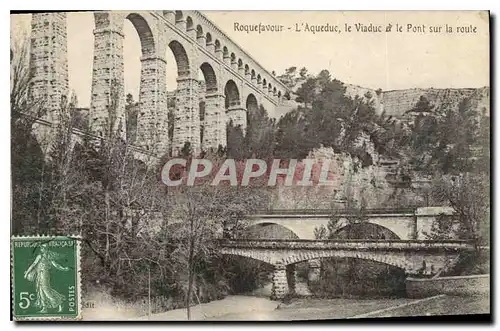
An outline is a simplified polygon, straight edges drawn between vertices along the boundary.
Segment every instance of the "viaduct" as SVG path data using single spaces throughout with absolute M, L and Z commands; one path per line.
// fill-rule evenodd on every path
M 148 154 L 163 155 L 170 150 L 175 156 L 188 141 L 195 152 L 226 145 L 226 125 L 230 120 L 244 130 L 247 124 L 247 114 L 262 105 L 270 112 L 280 105 L 287 90 L 285 86 L 233 41 L 211 21 L 198 11 L 94 11 L 94 49 L 89 126 L 90 130 L 97 138 L 112 130 L 125 137 L 126 133 L 123 48 L 124 40 L 123 28 L 125 20 L 129 20 L 137 31 L 141 45 L 141 70 L 136 147 Z M 59 114 L 61 97 L 68 95 L 68 79 L 66 13 L 36 13 L 32 15 L 31 36 L 30 67 L 34 75 L 30 91 L 34 97 L 45 97 L 48 112 L 44 120 L 57 125 Z M 166 49 L 172 50 L 177 68 L 177 89 L 173 139 L 169 141 L 168 128 L 166 62 Z M 205 114 L 204 123 L 200 123 L 199 110 L 199 97 L 201 93 L 205 95 Z M 198 77 L 199 69 L 203 73 L 206 89 L 200 91 Z

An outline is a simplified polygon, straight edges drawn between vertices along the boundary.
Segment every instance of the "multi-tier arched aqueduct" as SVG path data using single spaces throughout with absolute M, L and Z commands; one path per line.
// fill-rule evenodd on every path
M 101 11 L 93 13 L 95 22 L 91 101 L 89 115 L 89 126 L 92 133 L 98 136 L 102 135 L 109 120 L 111 103 L 116 111 L 115 129 L 125 136 L 125 106 L 123 46 L 124 40 L 123 28 L 125 20 L 129 20 L 137 31 L 141 45 L 141 71 L 136 146 L 145 151 L 159 155 L 165 154 L 170 145 L 174 155 L 189 141 L 194 152 L 226 145 L 226 124 L 230 121 L 245 128 L 247 121 L 247 112 L 262 105 L 270 112 L 281 103 L 287 90 L 285 86 L 235 43 L 204 15 L 197 11 Z M 62 96 L 68 93 L 66 13 L 37 13 L 32 15 L 31 50 L 31 67 L 34 73 L 32 93 L 46 98 L 49 110 L 46 120 L 51 123 L 57 122 L 57 110 Z M 168 133 L 166 59 L 167 47 L 173 52 L 177 66 L 177 90 L 173 140 L 169 141 Z M 200 123 L 199 112 L 199 93 L 205 93 L 205 114 L 204 123 Z M 200 69 L 204 76 L 206 91 L 199 91 L 198 75 Z M 200 127 L 203 127 L 203 142 L 200 138 Z

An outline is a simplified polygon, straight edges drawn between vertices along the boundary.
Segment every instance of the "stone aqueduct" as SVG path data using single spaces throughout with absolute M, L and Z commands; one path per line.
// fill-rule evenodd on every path
M 110 123 L 115 123 L 114 129 L 125 137 L 125 105 L 123 48 L 124 38 L 123 28 L 125 20 L 129 20 L 137 31 L 141 45 L 141 71 L 136 146 L 148 153 L 165 154 L 170 144 L 175 155 L 187 141 L 195 152 L 226 145 L 226 124 L 230 121 L 245 128 L 247 121 L 247 112 L 262 105 L 270 112 L 280 104 L 287 90 L 285 86 L 233 41 L 203 14 L 197 11 L 149 11 L 139 12 L 117 11 L 101 11 L 94 13 L 95 28 L 91 99 L 89 125 L 92 132 L 101 137 Z M 48 105 L 53 108 L 47 118 L 49 122 L 58 122 L 54 110 L 59 104 L 61 96 L 68 93 L 66 13 L 38 13 L 32 15 L 32 27 L 31 66 L 35 74 L 32 91 L 36 95 L 43 95 L 48 98 Z M 168 134 L 166 60 L 167 47 L 173 52 L 177 67 L 177 86 L 173 141 L 169 142 Z M 199 93 L 205 93 L 205 120 L 202 127 L 199 117 Z M 206 91 L 199 91 L 198 70 L 203 73 Z M 116 114 L 111 114 L 116 121 L 110 121 L 110 109 L 116 109 Z M 200 141 L 200 126 L 203 130 L 203 141 Z

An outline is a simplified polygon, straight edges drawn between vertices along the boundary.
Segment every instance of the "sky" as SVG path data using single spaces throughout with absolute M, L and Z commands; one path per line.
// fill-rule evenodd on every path
M 489 86 L 489 49 L 488 18 L 484 13 L 472 12 L 408 12 L 274 11 L 224 11 L 203 11 L 205 15 L 258 62 L 270 72 L 274 70 L 279 74 L 289 67 L 306 67 L 313 75 L 324 69 L 328 69 L 332 76 L 344 82 L 370 88 L 388 90 L 415 88 L 456 88 Z M 94 19 L 92 13 L 68 13 L 67 18 L 69 86 L 76 92 L 80 107 L 89 107 L 90 101 L 92 72 Z M 125 40 L 124 44 L 125 90 L 137 99 L 140 77 L 140 41 L 132 24 L 126 20 L 124 27 Z M 11 15 L 11 40 L 30 33 L 30 14 Z M 236 22 L 239 26 L 261 24 L 284 25 L 283 32 L 248 32 L 235 29 Z M 167 90 L 176 89 L 176 64 L 172 53 L 168 50 L 166 55 L 167 61 Z M 389 24 L 394 28 L 390 33 L 356 32 L 356 24 L 380 26 L 384 28 Z M 338 33 L 305 31 L 305 25 L 326 25 L 339 25 L 342 31 Z M 476 33 L 444 33 L 446 24 L 455 29 L 459 27 L 476 27 Z M 430 33 L 430 26 L 442 28 L 440 33 Z M 396 23 L 403 27 L 403 32 L 395 32 Z M 346 24 L 352 27 L 351 33 L 345 31 Z M 423 33 L 418 27 L 423 24 L 427 27 Z M 416 28 L 407 31 L 408 23 Z M 296 32 L 296 26 L 300 28 L 300 32 Z

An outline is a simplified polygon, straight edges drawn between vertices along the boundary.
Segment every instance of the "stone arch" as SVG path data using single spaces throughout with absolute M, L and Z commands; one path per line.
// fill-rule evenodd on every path
M 277 91 L 275 86 L 273 89 L 273 95 L 276 95 L 276 91 Z
M 251 225 L 244 230 L 243 237 L 253 239 L 279 239 L 287 240 L 299 239 L 299 236 L 291 229 L 283 225 L 272 222 L 264 222 L 260 223 Z
M 390 265 L 405 270 L 411 269 L 409 265 L 402 257 L 389 255 L 384 252 L 374 252 L 354 250 L 328 250 L 324 251 L 320 250 L 309 250 L 311 251 L 298 252 L 283 259 L 282 263 L 286 265 L 293 264 L 319 258 L 352 258 L 368 260 Z
M 227 62 L 227 60 L 229 57 L 229 51 L 227 47 L 225 45 L 223 48 L 223 58 L 224 62 Z
M 202 26 L 198 24 L 196 27 L 197 37 L 197 38 L 205 36 L 204 35 L 204 34 Z
M 270 260 L 264 259 L 260 259 L 254 254 L 244 254 L 236 253 L 236 254 L 229 252 L 225 253 L 225 252 L 221 255 L 232 256 L 243 257 L 254 261 L 261 262 L 265 263 L 269 269 L 269 271 L 272 271 L 273 267 L 273 265 Z
M 253 68 L 251 71 L 251 79 L 255 79 L 255 71 Z
M 245 75 L 247 75 L 251 72 L 250 71 L 248 64 L 245 64 Z
M 243 62 L 241 58 L 239 58 L 237 63 L 238 65 L 238 70 L 242 70 L 243 68 Z
M 272 88 L 271 83 L 269 83 L 267 88 L 269 92 L 272 92 Z
M 214 70 L 212 66 L 208 62 L 204 62 L 200 67 L 204 77 L 206 86 L 206 92 L 209 93 L 217 92 L 218 88 L 217 87 L 217 78 Z
M 221 45 L 219 40 L 217 38 L 215 41 L 215 52 L 217 52 L 221 50 Z
M 150 27 L 148 23 L 144 17 L 139 14 L 135 13 L 131 13 L 125 17 L 132 23 L 132 24 L 138 33 L 141 45 L 141 51 L 143 55 L 150 55 L 155 53 L 155 41 Z
M 236 83 L 232 80 L 231 79 L 226 82 L 224 92 L 225 92 L 226 108 L 227 108 L 235 106 L 239 106 L 241 104 L 240 97 L 240 93 Z
M 261 84 L 262 79 L 260 74 L 258 74 L 257 77 L 257 84 Z
M 197 25 L 196 30 L 196 36 L 198 40 L 200 38 L 205 36 L 204 35 L 203 29 L 201 25 Z
M 182 11 L 175 11 L 175 23 L 179 23 L 183 21 L 184 20 L 184 16 Z
M 188 32 L 194 29 L 194 24 L 193 19 L 189 16 L 187 16 L 186 21 L 186 31 Z
M 262 84 L 264 89 L 266 89 L 267 83 L 267 81 L 264 77 Z
M 381 239 L 398 240 L 402 238 L 390 229 L 384 226 L 378 224 L 367 222 L 363 222 L 357 223 L 348 224 L 344 226 L 337 230 L 334 234 L 334 239 Z
M 240 256 L 250 258 L 257 261 L 264 262 L 270 265 L 273 265 L 273 260 L 272 260 L 270 255 L 265 252 L 257 252 L 249 250 L 241 250 L 229 248 L 224 248 L 219 252 L 223 255 L 227 255 Z
M 235 65 L 237 61 L 236 60 L 236 56 L 234 52 L 233 51 L 230 55 L 231 65 Z
M 212 44 L 213 43 L 211 34 L 208 31 L 206 34 L 206 46 L 208 46 Z
M 173 40 L 168 45 L 171 50 L 173 54 L 177 64 L 178 74 L 179 77 L 184 77 L 189 75 L 190 73 L 190 68 L 189 70 L 190 64 L 189 59 L 187 53 L 185 49 L 181 43 L 175 40 Z
M 248 113 L 252 113 L 257 111 L 259 106 L 257 99 L 254 94 L 251 93 L 247 96 L 246 101 L 246 108 Z

